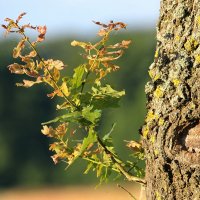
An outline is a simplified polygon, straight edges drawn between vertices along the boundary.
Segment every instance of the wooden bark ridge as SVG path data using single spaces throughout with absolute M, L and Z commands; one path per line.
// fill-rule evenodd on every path
M 161 0 L 160 17 L 157 28 L 157 47 L 155 55 L 154 63 L 150 66 L 149 73 L 151 81 L 147 83 L 145 90 L 148 99 L 147 106 L 148 111 L 142 131 L 143 139 L 143 144 L 146 154 L 146 177 L 147 185 L 146 192 L 147 200 L 200 200 L 200 0 Z

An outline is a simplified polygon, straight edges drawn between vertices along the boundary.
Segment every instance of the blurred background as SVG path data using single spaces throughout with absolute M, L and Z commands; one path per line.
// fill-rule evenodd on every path
M 14 1 L 10 0 L 4 1 L 0 2 L 1 11 L 0 14 L 0 24 L 7 17 L 15 19 L 22 12 L 27 12 L 27 15 L 23 18 L 22 23 L 30 23 L 33 25 L 47 25 L 48 28 L 46 40 L 39 50 L 42 56 L 46 58 L 60 59 L 71 68 L 83 61 L 80 55 L 81 49 L 69 46 L 72 40 L 93 41 L 97 39 L 96 32 L 99 28 L 91 20 L 100 21 L 106 23 L 111 20 L 118 21 L 122 21 L 128 24 L 128 29 L 115 34 L 112 40 L 115 42 L 122 40 L 130 40 L 134 41 L 119 62 L 121 69 L 110 77 L 107 81 L 112 83 L 117 90 L 126 89 L 126 95 L 122 100 L 120 108 L 107 110 L 104 114 L 102 130 L 108 130 L 111 126 L 113 122 L 117 123 L 114 133 L 114 143 L 119 154 L 125 159 L 132 153 L 125 146 L 124 140 L 139 139 L 138 130 L 143 123 L 145 114 L 145 101 L 144 86 L 148 79 L 148 67 L 152 63 L 155 50 L 156 41 L 155 36 L 156 24 L 159 13 L 159 0 L 153 0 L 149 1 L 143 0 L 125 0 L 121 1 L 115 0 L 105 1 L 83 0 L 31 1 L 22 0 Z M 50 157 L 49 146 L 49 140 L 41 134 L 41 122 L 47 121 L 56 116 L 55 108 L 56 102 L 49 99 L 46 95 L 46 87 L 36 86 L 29 89 L 17 87 L 14 85 L 21 80 L 21 78 L 8 72 L 7 66 L 15 61 L 12 58 L 12 50 L 18 42 L 17 37 L 11 36 L 4 38 L 3 29 L 0 27 L 0 191 L 16 188 L 25 188 L 64 187 L 70 185 L 85 184 L 83 185 L 98 184 L 95 174 L 82 175 L 86 163 L 77 163 L 66 171 L 63 164 L 54 165 Z M 3 199 L 2 193 L 0 193 L 0 199 Z M 36 36 L 29 33 L 30 37 Z

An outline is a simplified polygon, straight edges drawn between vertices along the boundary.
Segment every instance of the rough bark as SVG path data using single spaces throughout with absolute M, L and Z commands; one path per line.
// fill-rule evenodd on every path
M 142 129 L 143 139 L 143 143 L 146 154 L 146 182 L 147 180 L 146 194 L 147 200 L 200 200 L 200 0 L 161 0 L 160 17 L 157 28 L 157 47 L 155 55 L 154 63 L 150 66 L 149 73 L 151 81 L 147 83 L 145 90 L 148 99 L 147 106 L 148 112 L 146 117 L 145 124 Z

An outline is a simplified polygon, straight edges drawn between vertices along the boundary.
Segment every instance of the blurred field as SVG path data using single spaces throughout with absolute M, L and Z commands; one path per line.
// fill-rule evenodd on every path
M 97 188 L 96 190 L 94 186 L 73 186 L 58 188 L 54 188 L 32 189 L 14 189 L 4 190 L 0 192 L 0 200 L 56 200 L 95 200 L 133 200 L 129 194 L 122 189 L 119 188 L 115 185 L 111 186 L 102 186 Z M 126 186 L 125 188 L 130 192 L 136 197 L 139 197 L 140 189 L 139 187 L 135 186 Z

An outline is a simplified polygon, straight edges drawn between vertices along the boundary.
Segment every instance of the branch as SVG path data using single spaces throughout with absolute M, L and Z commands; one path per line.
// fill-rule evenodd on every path
M 146 181 L 144 179 L 134 176 L 125 170 L 125 169 L 121 164 L 116 158 L 114 154 L 113 156 L 113 154 L 106 146 L 101 139 L 97 136 L 98 143 L 100 144 L 100 145 L 104 150 L 107 155 L 109 155 L 112 161 L 120 172 L 120 173 L 124 175 L 128 181 L 136 182 L 141 184 L 146 185 Z
M 59 87 L 53 77 L 53 76 L 48 68 L 44 62 L 42 58 L 35 47 L 33 45 L 30 41 L 28 37 L 26 36 L 24 32 L 17 23 L 15 23 L 17 27 L 21 32 L 24 37 L 31 47 L 37 54 L 37 56 L 42 63 L 43 63 L 46 68 L 47 71 L 50 76 L 50 77 L 54 84 L 57 90 L 59 90 L 62 94 L 64 98 L 68 103 L 74 107 L 79 110 L 79 107 L 72 101 L 67 97 Z

